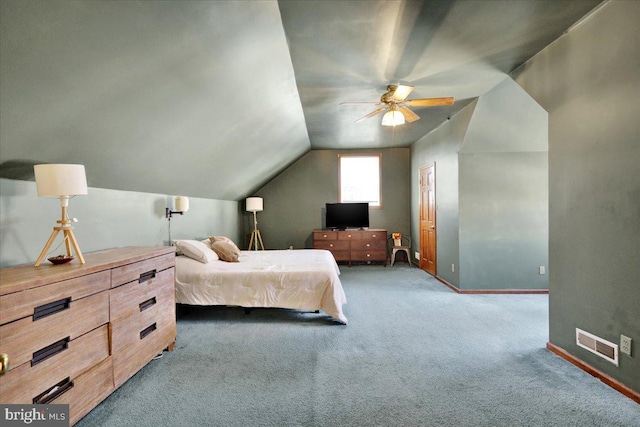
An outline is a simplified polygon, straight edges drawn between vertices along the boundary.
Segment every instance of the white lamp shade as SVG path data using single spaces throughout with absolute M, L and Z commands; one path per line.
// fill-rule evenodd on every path
M 405 117 L 400 111 L 392 110 L 389 111 L 383 116 L 382 123 L 383 126 L 393 126 L 405 124 Z
M 42 164 L 40 165 L 35 165 L 34 168 L 37 192 L 38 196 L 48 196 L 53 197 L 77 195 L 84 195 L 88 193 L 85 170 L 84 165 L 68 164 Z
M 185 212 L 189 210 L 189 201 L 188 197 L 183 196 L 179 196 L 175 198 L 175 210 L 178 212 Z
M 246 199 L 246 211 L 253 212 L 263 211 L 263 199 L 259 197 L 250 197 Z

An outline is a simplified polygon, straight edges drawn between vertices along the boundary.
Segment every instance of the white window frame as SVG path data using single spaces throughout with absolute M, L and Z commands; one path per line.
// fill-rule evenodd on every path
M 382 208 L 382 157 L 381 153 L 361 153 L 359 154 L 339 154 L 339 166 L 338 170 L 339 174 L 338 201 L 342 203 L 353 202 L 369 202 L 369 208 L 379 209 Z M 350 199 L 345 199 L 344 196 L 350 193 L 344 189 L 345 186 L 352 185 L 362 185 L 364 182 L 352 182 L 350 181 L 347 173 L 343 172 L 343 168 L 348 162 L 343 163 L 343 160 L 347 159 L 351 160 L 358 158 L 376 158 L 378 163 L 377 174 L 377 180 L 373 184 L 374 188 L 377 184 L 377 200 L 361 200 L 357 198 L 350 197 Z M 371 183 L 370 178 L 368 183 Z M 355 200 L 350 200 L 352 198 Z

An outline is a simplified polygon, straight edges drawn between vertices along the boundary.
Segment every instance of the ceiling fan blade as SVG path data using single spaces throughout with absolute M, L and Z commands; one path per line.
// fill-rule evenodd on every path
M 376 110 L 357 120 L 353 123 L 359 123 L 382 112 L 386 110 L 388 108 L 384 107 Z
M 374 102 L 360 101 L 348 101 L 346 102 L 342 102 L 338 105 L 351 105 L 364 104 L 375 105 L 379 105 L 382 103 L 378 102 Z
M 394 90 L 392 95 L 392 99 L 399 102 L 400 101 L 404 101 L 408 95 L 412 92 L 414 88 L 413 86 L 401 85 L 397 85 Z
M 443 98 L 434 98 L 414 99 L 405 101 L 404 104 L 408 106 L 449 106 L 454 104 L 454 97 L 445 97 Z
M 408 108 L 406 107 L 398 107 L 398 111 L 399 111 L 404 115 L 406 122 L 410 123 L 416 121 L 420 119 L 420 117 Z

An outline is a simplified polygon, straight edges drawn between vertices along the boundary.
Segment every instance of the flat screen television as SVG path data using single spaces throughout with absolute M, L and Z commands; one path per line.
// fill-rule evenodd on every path
M 366 203 L 326 203 L 326 227 L 330 229 L 365 228 L 369 228 L 369 204 L 365 202 Z

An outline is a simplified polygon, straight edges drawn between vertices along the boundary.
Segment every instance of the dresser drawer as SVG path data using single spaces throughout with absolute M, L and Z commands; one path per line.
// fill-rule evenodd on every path
M 386 251 L 386 240 L 366 240 L 356 240 L 351 243 L 352 250 L 362 250 L 366 251 L 379 250 Z
M 175 254 L 169 254 L 122 266 L 123 267 L 114 268 L 111 273 L 112 274 L 111 287 L 116 287 L 133 281 L 144 282 L 152 279 L 161 271 L 173 267 L 175 262 Z
M 335 260 L 338 261 L 350 261 L 350 251 L 348 250 L 346 251 L 331 251 L 332 255 L 333 255 Z
M 379 240 L 384 242 L 385 246 L 387 239 L 387 235 L 386 231 L 382 230 L 378 230 L 372 231 L 373 230 L 368 230 L 362 232 L 363 239 L 375 240 Z
M 362 239 L 363 237 L 363 232 L 361 231 L 341 231 L 339 232 L 338 233 L 338 239 L 341 240 L 347 240 L 347 241 L 351 240 Z
M 337 238 L 338 233 L 335 231 L 314 231 L 313 234 L 313 240 L 314 242 L 318 241 L 327 240 L 337 240 L 338 236 Z
M 142 312 L 138 315 L 112 323 L 112 352 L 114 359 L 114 378 L 116 387 L 123 383 L 153 358 L 174 342 L 176 337 L 175 312 L 175 304 L 166 302 L 162 304 L 158 304 Z
M 164 303 L 169 301 L 169 304 L 174 304 L 175 300 L 174 273 L 174 268 L 170 268 L 159 272 L 155 277 L 149 280 L 141 282 L 135 281 L 111 290 L 110 293 L 110 317 L 112 322 L 121 319 L 136 315 L 151 308 L 155 305 Z
M 314 247 L 316 249 L 324 249 L 332 251 L 349 251 L 350 245 L 348 241 L 343 241 L 335 240 L 333 241 L 321 241 L 315 242 Z
M 386 251 L 373 250 L 371 251 L 352 251 L 351 256 L 352 254 L 351 261 L 386 261 Z
M 165 325 L 175 323 L 175 305 L 172 300 L 164 299 L 164 300 L 134 315 L 111 322 L 112 355 L 128 347 L 136 345 L 145 341 L 148 336 L 159 330 Z
M 78 300 L 85 297 L 105 290 L 110 287 L 111 275 L 109 271 L 103 271 L 96 273 L 87 275 L 72 279 L 59 282 L 44 286 L 34 288 L 23 291 L 0 296 L 0 324 L 4 324 L 24 317 L 33 316 L 37 307 L 41 307 L 55 301 L 69 298 L 72 301 Z
M 34 316 L 25 318 L 0 326 L 0 352 L 8 354 L 10 361 L 10 369 L 17 367 L 27 362 L 31 361 L 34 353 L 60 340 L 67 338 L 71 340 L 109 322 L 109 297 L 108 292 L 102 292 L 77 300 L 67 301 L 65 298 L 59 306 L 60 311 L 34 320 Z
M 66 378 L 75 378 L 99 362 L 109 357 L 109 332 L 106 324 L 73 340 L 67 341 L 55 342 L 39 354 L 34 365 L 30 362 L 24 363 L 0 377 L 0 401 L 4 403 L 32 403 L 34 398 Z
M 110 356 L 89 370 L 75 378 L 71 379 L 73 386 L 69 388 L 66 392 L 50 402 L 50 404 L 70 404 L 70 425 L 74 424 L 78 421 L 99 403 L 111 394 L 114 390 L 113 368 L 112 357 Z

